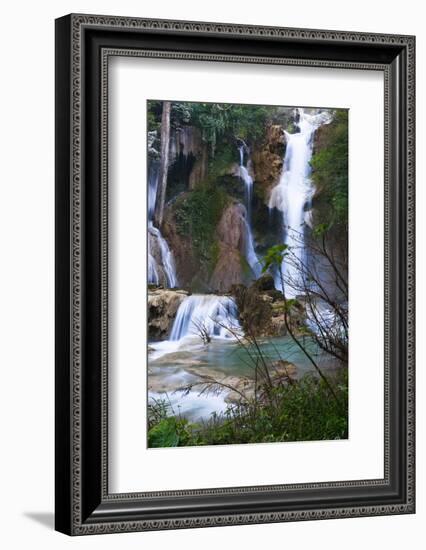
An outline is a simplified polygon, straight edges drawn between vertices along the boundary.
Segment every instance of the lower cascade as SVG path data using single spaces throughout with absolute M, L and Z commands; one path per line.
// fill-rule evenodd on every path
M 179 340 L 187 336 L 196 336 L 202 334 L 209 337 L 224 338 L 234 338 L 233 332 L 240 331 L 241 328 L 238 319 L 238 310 L 234 301 L 229 296 L 207 295 L 191 295 L 184 300 L 180 305 L 171 331 L 170 340 L 175 341 Z

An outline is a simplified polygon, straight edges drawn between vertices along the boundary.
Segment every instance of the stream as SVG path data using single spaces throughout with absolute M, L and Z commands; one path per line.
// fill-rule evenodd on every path
M 227 399 L 229 393 L 227 389 L 217 394 L 200 394 L 202 387 L 198 386 L 187 392 L 177 391 L 191 383 L 200 382 L 199 375 L 208 375 L 219 381 L 225 378 L 232 383 L 243 377 L 254 379 L 254 364 L 249 355 L 255 350 L 241 345 L 242 332 L 238 318 L 238 312 L 232 299 L 226 296 L 206 295 L 193 295 L 186 298 L 181 304 L 176 315 L 169 340 L 149 343 L 149 363 L 148 378 L 149 398 L 151 402 L 160 400 L 168 402 L 172 413 L 181 415 L 192 421 L 208 420 L 212 413 L 220 414 L 225 411 L 229 403 Z M 282 359 L 293 363 L 297 368 L 296 378 L 314 370 L 313 366 L 289 336 L 282 337 L 259 339 L 259 346 L 268 363 Z M 308 336 L 306 342 L 309 350 L 321 367 L 330 366 L 330 358 L 324 354 Z M 203 334 L 199 333 L 202 326 Z

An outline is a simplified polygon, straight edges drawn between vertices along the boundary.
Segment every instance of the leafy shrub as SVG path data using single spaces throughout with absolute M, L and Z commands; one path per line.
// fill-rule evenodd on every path
M 319 192 L 319 201 L 326 204 L 328 208 L 327 218 L 331 220 L 331 223 L 335 223 L 347 225 L 348 209 L 348 110 L 336 110 L 333 122 L 321 129 L 323 137 L 321 147 L 313 156 L 311 160 L 311 165 L 313 169 L 312 178 Z
M 179 437 L 177 431 L 177 420 L 173 417 L 161 419 L 159 423 L 149 430 L 148 435 L 148 443 L 149 447 L 176 447 L 179 443 Z
M 175 205 L 175 216 L 177 229 L 180 234 L 191 238 L 195 252 L 201 263 L 210 263 L 217 254 L 217 244 L 215 240 L 215 230 L 228 200 L 226 193 L 221 189 L 212 183 L 207 183 L 198 187 L 181 198 Z

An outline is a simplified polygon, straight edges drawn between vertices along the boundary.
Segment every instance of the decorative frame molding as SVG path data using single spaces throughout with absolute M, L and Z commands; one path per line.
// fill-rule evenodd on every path
M 160 20 L 84 15 L 70 15 L 56 21 L 56 230 L 57 237 L 56 286 L 56 528 L 64 533 L 76 535 L 162 529 L 410 513 L 414 512 L 414 273 L 415 38 L 407 36 Z M 374 480 L 148 493 L 109 494 L 107 469 L 108 363 L 107 339 L 108 303 L 108 202 L 107 138 L 108 110 L 107 82 L 109 57 L 115 55 L 160 58 L 310 66 L 383 71 L 385 80 L 385 383 L 385 474 L 383 480 Z M 181 512 L 172 509 L 177 497 L 188 499 L 188 510 Z M 200 51 L 200 38 L 211 39 Z M 328 497 L 329 504 L 321 501 L 320 494 Z M 215 512 L 203 512 L 207 506 Z M 396 418 L 398 410 L 404 417 Z

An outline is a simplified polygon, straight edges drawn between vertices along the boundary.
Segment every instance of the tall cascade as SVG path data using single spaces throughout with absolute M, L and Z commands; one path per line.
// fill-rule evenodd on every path
M 148 283 L 157 285 L 161 283 L 170 288 L 175 288 L 178 284 L 174 260 L 173 255 L 169 247 L 167 242 L 162 235 L 160 229 L 154 226 L 154 217 L 157 193 L 159 173 L 159 167 L 158 163 L 152 162 L 150 166 L 148 180 Z M 157 250 L 157 254 L 154 254 L 154 246 Z
M 294 123 L 299 131 L 292 134 L 285 131 L 287 145 L 284 158 L 282 171 L 279 182 L 272 190 L 269 203 L 269 209 L 277 208 L 281 214 L 282 224 L 282 242 L 288 246 L 291 253 L 291 261 L 284 257 L 282 268 L 283 276 L 285 281 L 292 281 L 292 286 L 298 287 L 302 285 L 300 270 L 296 266 L 306 262 L 305 239 L 305 227 L 311 225 L 311 203 L 315 189 L 312 183 L 310 161 L 312 156 L 313 138 L 316 129 L 320 126 L 331 122 L 331 115 L 327 112 L 311 115 L 304 113 L 303 109 L 297 109 L 298 120 Z M 285 290 L 286 296 L 292 297 L 299 293 L 287 284 Z M 282 285 L 279 273 L 275 273 L 275 287 L 282 292 Z
M 238 319 L 238 310 L 236 305 L 232 299 L 228 296 L 208 295 L 191 295 L 184 300 L 179 307 L 174 322 L 170 336 L 170 340 L 175 341 L 179 340 L 187 336 L 198 336 L 202 330 L 210 337 L 225 338 L 229 339 L 234 337 L 232 333 L 240 330 L 240 325 Z
M 253 237 L 251 216 L 253 195 L 253 180 L 247 168 L 244 164 L 244 156 L 245 144 L 242 144 L 239 148 L 240 163 L 239 168 L 239 174 L 244 186 L 244 199 L 246 212 L 245 225 L 246 229 L 245 244 L 245 253 L 246 259 L 252 271 L 254 278 L 256 279 L 260 277 L 262 267 L 258 258 L 255 252 L 254 238 Z

